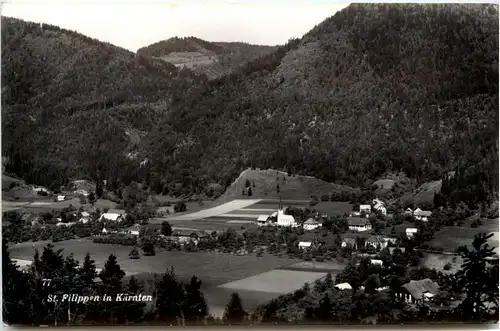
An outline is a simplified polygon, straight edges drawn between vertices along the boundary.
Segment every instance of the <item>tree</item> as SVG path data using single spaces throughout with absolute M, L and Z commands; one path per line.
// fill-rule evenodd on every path
M 469 250 L 468 246 L 460 246 L 457 251 L 464 261 L 457 275 L 462 288 L 465 290 L 466 297 L 461 305 L 461 309 L 465 316 L 469 316 L 475 320 L 481 320 L 489 315 L 484 303 L 486 301 L 494 302 L 496 305 L 496 310 L 498 310 L 498 297 L 499 293 L 498 284 L 498 258 L 495 258 L 494 246 L 490 248 L 487 242 L 493 235 L 493 233 L 489 234 L 481 233 L 475 236 L 472 244 L 473 250 Z
M 99 277 L 102 281 L 99 287 L 99 293 L 101 296 L 106 295 L 113 297 L 120 293 L 123 293 L 122 282 L 125 273 L 121 268 L 117 262 L 117 259 L 115 255 L 111 254 L 108 258 L 103 269 L 99 274 Z M 115 319 L 119 321 L 125 321 L 125 314 L 122 306 L 115 303 L 117 302 L 108 302 L 102 301 L 95 305 L 95 313 L 97 316 L 93 316 L 92 320 L 97 319 L 95 320 L 107 321 Z
M 248 195 L 249 197 L 252 196 L 252 187 L 248 187 Z
M 162 224 L 161 231 L 162 235 L 167 236 L 171 236 L 172 234 L 172 229 L 170 223 L 167 221 L 163 221 Z
M 155 256 L 155 247 L 153 243 L 150 239 L 145 239 L 143 243 L 142 244 L 142 249 L 144 253 L 145 256 Z
M 208 309 L 203 293 L 200 291 L 202 282 L 198 280 L 196 276 L 192 276 L 190 282 L 185 286 L 186 296 L 185 300 L 183 304 L 183 309 L 186 320 L 191 321 L 199 321 L 208 314 Z
M 95 192 L 90 192 L 88 198 L 89 203 L 90 203 L 93 207 L 96 201 L 96 197 L 94 193 Z
M 29 299 L 35 299 L 30 293 L 31 287 L 28 281 L 27 275 L 18 270 L 17 266 L 12 260 L 9 253 L 6 240 L 2 240 L 2 280 L 3 296 L 2 304 L 3 322 L 10 324 L 31 324 L 33 315 L 30 308 L 31 304 Z M 37 301 L 32 303 L 37 306 Z
M 162 321 L 171 321 L 180 317 L 183 325 L 185 324 L 185 316 L 182 307 L 186 297 L 185 291 L 182 283 L 178 282 L 173 268 L 169 269 L 171 270 L 165 272 L 162 278 L 156 286 L 157 290 L 156 311 Z
M 130 301 L 125 304 L 124 310 L 124 314 L 126 317 L 127 321 L 138 322 L 142 317 L 144 313 L 144 309 L 147 303 L 142 302 Z M 129 281 L 125 289 L 125 292 L 131 295 L 135 295 L 142 292 L 142 287 L 134 276 L 132 276 Z
M 139 259 L 140 257 L 139 252 L 137 248 L 138 247 L 134 247 L 129 254 L 129 258 L 132 259 Z
M 332 318 L 332 304 L 329 297 L 328 293 L 325 293 L 319 303 L 319 305 L 315 310 L 314 315 L 319 319 L 322 321 L 330 321 Z
M 246 312 L 243 308 L 241 299 L 237 292 L 232 293 L 229 301 L 226 307 L 224 314 L 223 319 L 231 324 L 240 323 L 243 321 L 246 316 Z

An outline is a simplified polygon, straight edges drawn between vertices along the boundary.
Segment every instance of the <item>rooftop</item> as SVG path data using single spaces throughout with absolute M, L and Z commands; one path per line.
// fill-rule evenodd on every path
M 361 226 L 365 225 L 370 224 L 369 220 L 367 218 L 359 217 L 348 217 L 347 220 L 349 225 L 354 226 Z
M 417 281 L 413 280 L 408 283 L 404 284 L 402 287 L 406 289 L 415 299 L 419 300 L 423 298 L 425 293 L 429 293 L 433 295 L 438 294 L 439 290 L 439 286 L 429 278 Z

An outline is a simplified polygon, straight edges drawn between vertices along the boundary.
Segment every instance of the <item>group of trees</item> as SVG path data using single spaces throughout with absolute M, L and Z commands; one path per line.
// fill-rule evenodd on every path
M 115 256 L 111 253 L 101 272 L 97 272 L 94 261 L 87 253 L 81 267 L 71 254 L 64 257 L 62 250 L 55 250 L 49 243 L 40 254 L 36 250 L 31 267 L 27 270 L 20 270 L 10 257 L 6 241 L 2 241 L 3 304 L 3 321 L 12 325 L 56 325 L 124 324 L 143 323 L 153 324 L 176 323 L 180 325 L 207 323 L 208 309 L 201 287 L 202 283 L 196 276 L 192 276 L 188 283 L 181 282 L 175 274 L 174 269 L 167 270 L 152 288 L 144 288 L 144 284 L 133 276 L 126 277 Z M 77 294 L 81 296 L 110 296 L 114 299 L 119 294 L 153 296 L 152 306 L 145 301 L 95 301 L 91 299 L 84 304 L 62 299 L 63 294 Z M 240 322 L 246 315 L 242 307 L 241 300 L 237 294 L 233 294 L 228 304 L 222 323 Z

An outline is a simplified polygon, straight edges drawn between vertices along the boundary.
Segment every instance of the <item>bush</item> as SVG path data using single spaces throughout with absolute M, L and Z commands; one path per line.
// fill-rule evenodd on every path
M 330 200 L 330 199 L 329 195 L 322 195 L 321 197 L 321 201 L 324 202 L 326 202 Z
M 132 259 L 139 259 L 140 257 L 139 252 L 135 246 L 129 254 L 129 258 Z
M 446 269 L 446 271 L 451 269 L 451 263 L 446 263 L 443 268 L 445 271 Z

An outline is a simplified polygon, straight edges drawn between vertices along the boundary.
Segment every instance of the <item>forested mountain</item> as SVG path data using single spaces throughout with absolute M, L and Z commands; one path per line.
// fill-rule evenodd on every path
M 77 33 L 45 24 L 30 23 L 2 16 L 2 142 L 3 156 L 10 160 L 6 170 L 23 175 L 29 181 L 47 185 L 51 184 L 58 185 L 68 175 L 90 174 L 95 176 L 96 166 L 109 168 L 123 162 L 127 151 L 134 151 L 134 145 L 145 133 L 149 132 L 159 113 L 163 111 L 172 98 L 179 98 L 190 88 L 204 79 L 188 70 L 180 70 L 165 62 L 141 56 L 115 46 L 97 41 Z
M 246 166 L 285 169 L 292 173 L 303 173 L 341 184 L 362 185 L 390 171 L 400 170 L 421 182 L 439 178 L 445 173 L 458 167 L 479 171 L 482 184 L 488 193 L 498 192 L 498 156 L 496 143 L 498 135 L 498 9 L 491 5 L 477 5 L 353 4 L 317 26 L 300 40 L 293 40 L 273 53 L 251 63 L 232 75 L 202 86 L 185 98 L 174 101 L 172 109 L 150 136 L 150 152 L 153 159 L 151 171 L 170 183 L 178 181 L 188 188 L 190 183 L 196 188 L 202 179 L 227 183 Z
M 12 102 L 7 97 L 8 114 L 15 113 L 34 128 L 18 126 L 10 128 L 7 146 L 17 146 L 26 132 L 24 156 L 39 155 L 72 175 L 79 169 L 71 165 L 72 156 L 90 153 L 92 157 L 79 157 L 87 170 L 98 164 L 104 177 L 147 182 L 153 189 L 174 194 L 201 193 L 211 182 L 227 186 L 247 167 L 271 168 L 314 176 L 327 181 L 354 186 L 364 186 L 388 172 L 403 171 L 419 183 L 440 178 L 449 171 L 460 169 L 459 183 L 446 185 L 444 196 L 467 199 L 475 192 L 489 200 L 498 193 L 498 9 L 493 5 L 442 4 L 438 5 L 396 4 L 353 4 L 321 23 L 300 39 L 292 40 L 284 46 L 247 64 L 228 75 L 215 80 L 196 83 L 188 71 L 190 87 L 172 66 L 141 58 L 104 44 L 99 44 L 100 55 L 92 57 L 86 65 L 72 69 L 73 76 L 52 78 L 50 68 L 69 56 L 59 49 L 69 37 L 51 39 L 53 32 L 27 32 L 25 26 L 38 31 L 38 26 L 11 21 L 2 63 L 3 82 L 8 82 L 2 93 L 10 93 L 7 87 L 19 82 L 18 95 Z M 149 158 L 146 166 L 118 166 L 108 159 L 124 147 L 116 134 L 89 138 L 73 127 L 78 126 L 97 127 L 104 132 L 102 126 L 121 128 L 116 112 L 128 119 L 135 114 L 144 122 L 144 132 L 155 122 L 150 134 L 138 141 L 139 159 Z M 99 61 L 107 49 L 114 54 L 129 54 L 131 63 L 114 61 L 117 80 L 107 85 L 101 81 L 107 63 Z M 105 111 L 100 107 L 88 108 L 97 101 L 116 101 L 113 92 L 125 90 L 122 80 L 132 93 L 124 93 L 122 109 L 116 102 Z M 22 68 L 25 79 L 16 74 L 15 64 L 30 64 Z M 35 35 L 41 34 L 44 48 L 34 46 Z M 98 150 L 89 142 L 96 139 L 107 142 Z M 12 160 L 18 173 L 27 174 L 20 166 L 21 160 Z M 17 35 L 22 36 L 19 47 L 9 41 Z M 48 115 L 65 113 L 66 122 Z M 59 43 L 51 51 L 41 52 L 49 47 L 50 41 Z M 35 123 L 26 114 L 38 111 Z M 8 149 L 12 155 L 21 153 L 23 148 Z M 151 104 L 160 105 L 157 112 L 151 111 Z M 134 102 L 144 102 L 149 106 L 136 107 Z M 83 50 L 71 47 L 77 55 Z M 47 60 L 48 66 L 35 65 Z M 95 88 L 85 90 L 86 83 Z M 91 72 L 101 73 L 92 78 Z
M 138 49 L 137 54 L 158 58 L 178 66 L 185 66 L 197 72 L 205 74 L 210 78 L 216 78 L 231 72 L 246 63 L 259 57 L 275 51 L 277 47 L 273 46 L 254 45 L 241 42 L 210 42 L 194 37 L 181 38 L 175 37 Z

